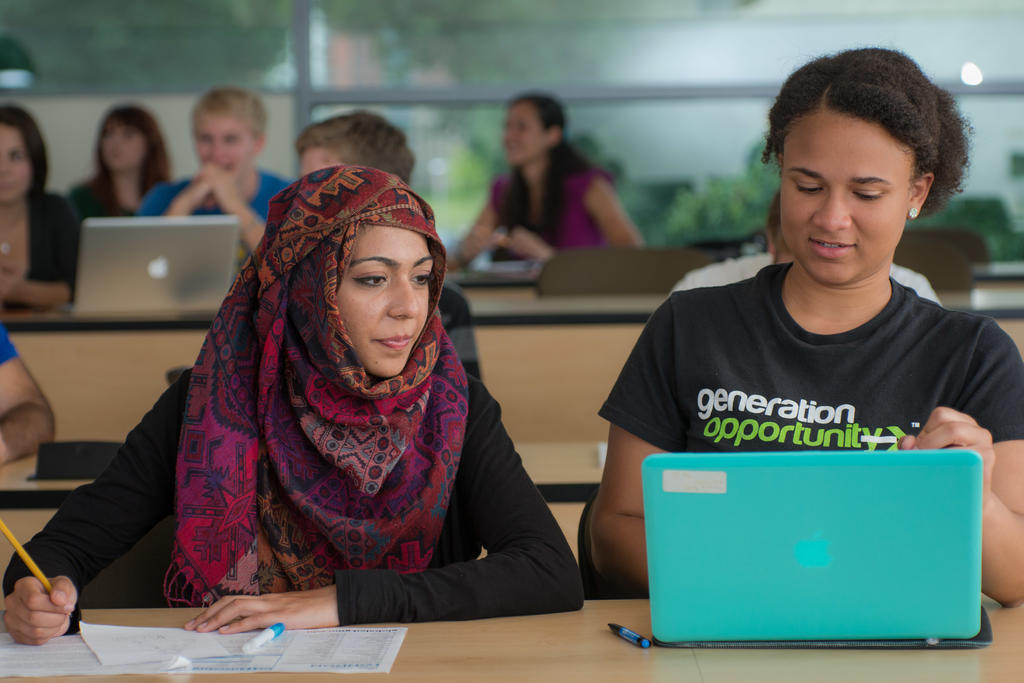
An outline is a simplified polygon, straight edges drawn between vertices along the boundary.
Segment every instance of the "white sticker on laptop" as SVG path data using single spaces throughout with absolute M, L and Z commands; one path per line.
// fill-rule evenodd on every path
M 674 493 L 725 494 L 727 487 L 727 473 L 723 471 L 681 470 L 664 470 L 662 480 L 662 487 L 665 492 Z

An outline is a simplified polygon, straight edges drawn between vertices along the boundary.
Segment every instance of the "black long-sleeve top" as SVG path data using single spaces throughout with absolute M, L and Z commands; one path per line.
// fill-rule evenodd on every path
M 569 546 L 540 494 L 529 478 L 500 420 L 500 407 L 479 381 L 471 377 L 467 429 L 455 487 L 430 568 L 421 572 L 402 574 L 386 569 L 340 570 L 335 573 L 340 624 L 468 619 L 573 610 L 582 607 L 583 596 L 579 573 Z M 47 576 L 67 575 L 80 591 L 101 570 L 125 552 L 163 518 L 173 514 L 176 454 L 189 377 L 188 371 L 162 396 L 129 436 L 110 466 L 92 483 L 72 492 L 51 521 L 25 547 Z M 2 581 L 5 596 L 17 580 L 30 573 L 19 558 L 14 555 Z M 477 560 L 483 547 L 488 555 Z
M 62 281 L 67 283 L 74 293 L 80 231 L 80 223 L 70 203 L 60 195 L 45 194 L 29 199 L 29 266 L 26 279 L 49 282 Z

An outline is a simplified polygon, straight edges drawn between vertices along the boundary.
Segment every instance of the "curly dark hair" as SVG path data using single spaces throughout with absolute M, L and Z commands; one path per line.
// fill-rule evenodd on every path
M 932 83 L 923 73 L 917 63 L 901 52 L 878 48 L 864 48 L 845 51 L 813 60 L 792 73 L 783 85 L 769 113 L 769 127 L 762 159 L 766 164 L 783 154 L 785 138 L 797 120 L 821 108 L 825 108 L 883 126 L 893 138 L 908 146 L 914 155 L 915 177 L 928 173 L 934 173 L 934 180 L 921 214 L 933 213 L 942 207 L 950 197 L 961 191 L 968 160 L 970 125 L 961 115 L 952 95 Z

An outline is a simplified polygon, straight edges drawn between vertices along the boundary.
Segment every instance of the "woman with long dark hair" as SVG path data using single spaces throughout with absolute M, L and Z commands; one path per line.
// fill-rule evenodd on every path
M 146 109 L 135 105 L 124 105 L 111 108 L 101 122 L 94 152 L 95 172 L 91 178 L 70 190 L 69 197 L 81 217 L 135 215 L 143 197 L 156 183 L 169 181 L 170 167 L 164 139 L 156 120 Z
M 37 124 L 29 113 L 18 105 L 0 105 L 0 301 L 4 307 L 13 306 L 40 308 L 51 308 L 68 302 L 71 298 L 74 284 L 79 234 L 79 223 L 72 208 L 62 196 L 45 192 L 48 167 L 45 145 Z
M 504 150 L 512 172 L 496 179 L 492 186 L 489 201 L 457 251 L 455 261 L 464 266 L 485 249 L 496 248 L 495 259 L 517 258 L 544 261 L 560 249 L 609 245 L 641 245 L 642 239 L 619 202 L 608 173 L 594 166 L 565 139 L 566 117 L 562 105 L 551 96 L 540 93 L 525 93 L 514 98 L 508 106 L 503 137 Z

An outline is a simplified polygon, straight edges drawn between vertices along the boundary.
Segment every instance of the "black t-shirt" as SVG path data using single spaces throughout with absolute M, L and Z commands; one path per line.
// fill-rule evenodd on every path
M 339 616 L 342 624 L 468 619 L 573 610 L 582 607 L 582 587 L 575 559 L 549 508 L 529 478 L 501 422 L 500 407 L 479 381 L 471 377 L 466 432 L 454 489 L 429 570 L 405 574 L 385 569 L 335 571 Z M 109 467 L 95 481 L 72 492 L 47 526 L 25 546 L 47 576 L 67 575 L 80 591 L 99 571 L 125 552 L 163 518 L 172 515 L 177 447 L 190 373 L 186 371 L 166 392 L 132 432 Z M 15 554 L 2 581 L 5 596 L 12 591 L 15 581 L 30 573 Z M 477 560 L 483 547 L 487 556 Z
M 826 449 L 895 450 L 899 436 L 917 433 L 936 406 L 947 406 L 972 416 L 999 441 L 1024 438 L 1024 365 L 1013 341 L 988 317 L 946 310 L 893 281 L 890 301 L 875 318 L 855 329 L 836 335 L 817 335 L 802 329 L 787 312 L 780 296 L 787 265 L 766 267 L 756 277 L 736 284 L 674 293 L 650 318 L 599 415 L 662 450 L 695 452 Z

